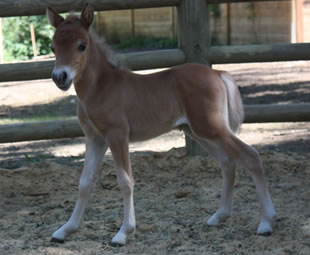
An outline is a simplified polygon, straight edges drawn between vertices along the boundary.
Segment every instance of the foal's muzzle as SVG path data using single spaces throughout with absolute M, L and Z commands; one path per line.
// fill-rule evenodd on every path
M 64 91 L 67 91 L 70 87 L 72 83 L 72 81 L 74 77 L 74 73 L 71 69 L 67 68 L 63 68 L 57 69 L 55 68 L 52 73 L 52 79 L 57 86 L 58 86 L 58 88 Z

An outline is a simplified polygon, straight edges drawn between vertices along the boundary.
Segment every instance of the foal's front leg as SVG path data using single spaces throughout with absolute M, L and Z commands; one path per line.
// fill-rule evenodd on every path
M 73 233 L 77 231 L 82 222 L 85 208 L 89 199 L 93 184 L 96 171 L 100 168 L 103 158 L 108 146 L 105 140 L 101 137 L 97 138 L 87 139 L 86 137 L 86 149 L 85 160 L 83 170 L 80 179 L 79 184 L 79 188 L 78 199 L 71 217 L 66 224 L 65 224 L 52 235 L 52 241 L 57 242 L 63 242 L 66 237 Z
M 133 198 L 134 182 L 130 161 L 128 145 L 128 137 L 125 132 L 116 132 L 110 133 L 107 137 L 108 142 L 115 162 L 117 175 L 117 181 L 120 188 L 121 193 L 123 197 L 123 201 L 124 213 L 122 226 L 118 232 L 112 240 L 112 243 L 121 245 L 125 245 L 129 235 L 135 231 L 136 221 L 135 222 L 134 202 Z

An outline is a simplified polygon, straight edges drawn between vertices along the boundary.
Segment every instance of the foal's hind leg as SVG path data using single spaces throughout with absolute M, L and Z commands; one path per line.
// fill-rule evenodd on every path
M 242 164 L 249 172 L 256 186 L 256 190 L 257 194 L 263 213 L 263 215 L 257 231 L 258 234 L 267 235 L 272 232 L 272 227 L 273 219 L 275 215 L 275 211 L 265 179 L 263 166 L 259 155 L 255 149 L 248 145 L 244 143 L 239 139 L 229 130 L 225 128 L 225 124 L 217 126 L 212 126 L 210 121 L 209 124 L 208 129 L 205 133 L 200 127 L 195 135 L 201 139 L 210 143 L 218 148 L 226 154 L 232 159 L 236 160 Z M 212 134 L 207 131 L 212 129 Z M 195 129 L 192 130 L 195 132 Z
M 216 212 L 208 219 L 208 225 L 213 226 L 217 226 L 222 222 L 228 218 L 232 213 L 232 198 L 233 190 L 235 175 L 236 162 L 228 157 L 223 153 L 217 152 L 217 156 L 216 157 L 218 161 L 222 171 L 222 188 L 220 205 Z
M 208 219 L 208 225 L 213 226 L 218 226 L 222 222 L 226 220 L 232 213 L 232 197 L 235 175 L 236 161 L 230 158 L 227 154 L 220 150 L 203 140 L 194 135 L 188 127 L 184 127 L 183 129 L 187 135 L 189 135 L 192 139 L 196 141 L 210 154 L 216 158 L 221 168 L 222 172 L 222 188 L 220 205 L 216 212 Z
M 268 189 L 265 178 L 263 166 L 259 154 L 255 149 L 248 145 L 244 143 L 233 134 L 230 132 L 226 132 L 223 136 L 217 137 L 212 140 L 219 148 L 225 152 L 232 158 L 240 162 L 249 172 L 256 186 L 256 190 L 259 201 L 263 212 L 263 215 L 259 226 L 257 230 L 258 234 L 266 235 L 272 233 L 272 227 L 273 219 L 275 215 L 275 211 Z
M 218 162 L 222 172 L 222 187 L 220 205 L 216 211 L 208 220 L 208 225 L 213 226 L 218 226 L 229 217 L 231 216 L 232 212 L 232 199 L 233 191 L 235 176 L 236 161 L 228 156 L 226 153 L 221 151 L 214 146 L 210 146 L 209 144 L 202 140 L 198 140 L 200 145 L 207 150 L 210 154 L 214 156 Z

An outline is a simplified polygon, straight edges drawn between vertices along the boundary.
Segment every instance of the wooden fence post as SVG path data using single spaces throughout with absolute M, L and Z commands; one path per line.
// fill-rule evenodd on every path
M 135 10 L 133 9 L 132 8 L 130 12 L 131 20 L 131 36 L 134 37 L 135 37 L 136 34 L 135 29 Z
M 304 42 L 304 19 L 303 10 L 304 0 L 296 0 L 295 3 L 295 12 L 296 32 L 296 41 L 297 43 L 301 43 Z
M 206 57 L 210 46 L 210 39 L 208 11 L 208 0 L 182 0 L 178 7 L 179 39 L 179 44 L 180 48 L 184 51 L 185 57 L 185 61 L 188 63 L 198 63 L 202 64 L 209 65 L 209 61 Z M 193 155 L 206 155 L 205 151 L 195 142 L 188 137 L 186 137 L 186 149 L 188 154 Z
M 30 29 L 31 37 L 33 52 L 34 58 L 38 57 L 37 56 L 37 54 L 36 43 L 35 32 L 33 24 L 30 24 Z
M 0 64 L 4 63 L 3 62 L 4 56 L 3 45 L 3 41 L 2 26 L 2 20 L 0 16 Z
M 180 48 L 185 52 L 186 62 L 198 63 L 205 64 L 209 64 L 203 53 L 210 45 L 210 41 L 208 11 L 208 6 L 206 0 L 182 0 L 178 7 L 179 36 L 179 40 Z

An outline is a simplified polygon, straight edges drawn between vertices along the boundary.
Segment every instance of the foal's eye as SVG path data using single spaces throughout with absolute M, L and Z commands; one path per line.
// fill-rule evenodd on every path
M 86 47 L 86 44 L 82 43 L 81 43 L 78 48 L 78 50 L 82 52 L 85 51 Z

